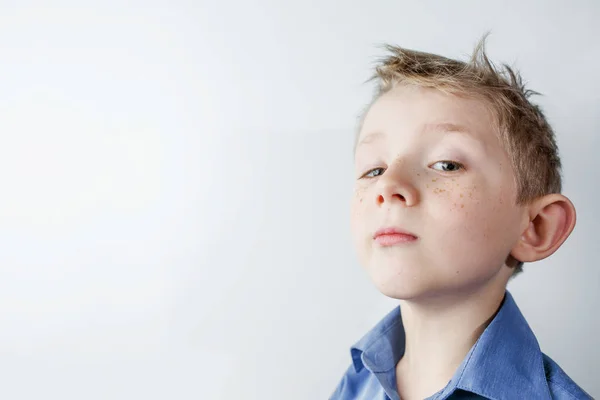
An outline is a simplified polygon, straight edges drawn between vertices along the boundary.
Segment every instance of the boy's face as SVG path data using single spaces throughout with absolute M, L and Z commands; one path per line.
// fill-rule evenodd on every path
M 504 263 L 528 222 L 525 208 L 516 205 L 516 185 L 508 157 L 495 133 L 492 117 L 481 100 L 462 98 L 431 89 L 412 86 L 399 86 L 379 98 L 366 114 L 359 136 L 355 157 L 355 190 L 352 202 L 352 231 L 359 258 L 380 291 L 388 296 L 399 299 L 435 296 L 476 290 L 487 285 L 505 285 L 512 272 Z M 399 230 L 413 235 L 375 235 L 379 230 L 387 228 Z

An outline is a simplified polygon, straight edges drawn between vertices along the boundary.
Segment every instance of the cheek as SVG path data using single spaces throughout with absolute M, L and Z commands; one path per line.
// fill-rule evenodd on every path
M 474 250 L 478 249 L 485 251 L 488 243 L 508 243 L 516 223 L 514 210 L 511 206 L 510 190 L 503 191 L 502 187 L 491 188 L 482 183 L 474 182 L 461 182 L 456 179 L 437 184 L 434 182 L 428 187 L 435 209 L 431 211 L 437 231 L 448 239 L 446 243 L 458 249 L 470 248 Z
M 478 190 L 477 184 L 461 182 L 456 179 L 446 180 L 442 180 L 434 178 L 426 186 L 427 196 L 435 206 L 436 210 L 436 215 L 449 219 L 461 219 L 471 214 L 478 212 L 478 207 L 481 203 L 480 194 Z
M 353 214 L 356 212 L 362 212 L 364 209 L 367 203 L 368 191 L 368 187 L 364 186 L 355 186 L 351 204 Z
M 359 260 L 362 265 L 366 265 L 369 255 L 369 247 L 366 241 L 366 235 L 368 231 L 368 227 L 366 225 L 368 220 L 367 216 L 369 212 L 367 209 L 367 198 L 368 194 L 366 188 L 356 187 L 352 196 L 350 209 L 351 213 L 350 218 L 350 225 L 353 244 Z
M 356 234 L 360 228 L 363 220 L 363 216 L 365 212 L 366 200 L 366 188 L 356 186 L 351 201 L 351 225 L 353 233 Z
M 435 223 L 446 234 L 461 240 L 473 240 L 478 241 L 487 234 L 490 216 L 490 206 L 497 200 L 490 196 L 486 196 L 484 188 L 480 184 L 473 182 L 462 182 L 457 179 L 445 180 L 440 182 L 439 178 L 429 183 L 427 188 L 432 205 L 430 212 L 434 217 Z

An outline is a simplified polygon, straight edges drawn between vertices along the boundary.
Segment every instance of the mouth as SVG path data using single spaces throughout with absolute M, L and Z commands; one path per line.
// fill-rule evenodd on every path
M 376 232 L 373 237 L 374 241 L 383 247 L 406 243 L 410 243 L 415 242 L 418 238 L 417 236 L 409 232 L 396 228 L 391 227 L 381 229 Z

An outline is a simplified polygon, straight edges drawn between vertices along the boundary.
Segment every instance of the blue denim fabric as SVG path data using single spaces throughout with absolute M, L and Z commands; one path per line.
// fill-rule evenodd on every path
M 553 360 L 541 352 L 538 342 L 508 290 L 499 311 L 469 352 L 446 387 L 426 400 L 487 399 L 500 400 L 593 399 L 585 391 L 575 384 Z M 399 305 L 386 316 L 358 342 L 350 348 L 352 362 L 332 396 L 329 400 L 400 400 L 396 387 L 395 366 L 404 353 L 404 334 Z

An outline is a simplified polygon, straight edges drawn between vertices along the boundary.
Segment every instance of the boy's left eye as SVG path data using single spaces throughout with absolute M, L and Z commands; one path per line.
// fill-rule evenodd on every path
M 457 162 L 453 161 L 439 161 L 430 166 L 434 169 L 439 170 L 445 172 L 454 172 L 464 168 L 465 167 L 461 164 Z

